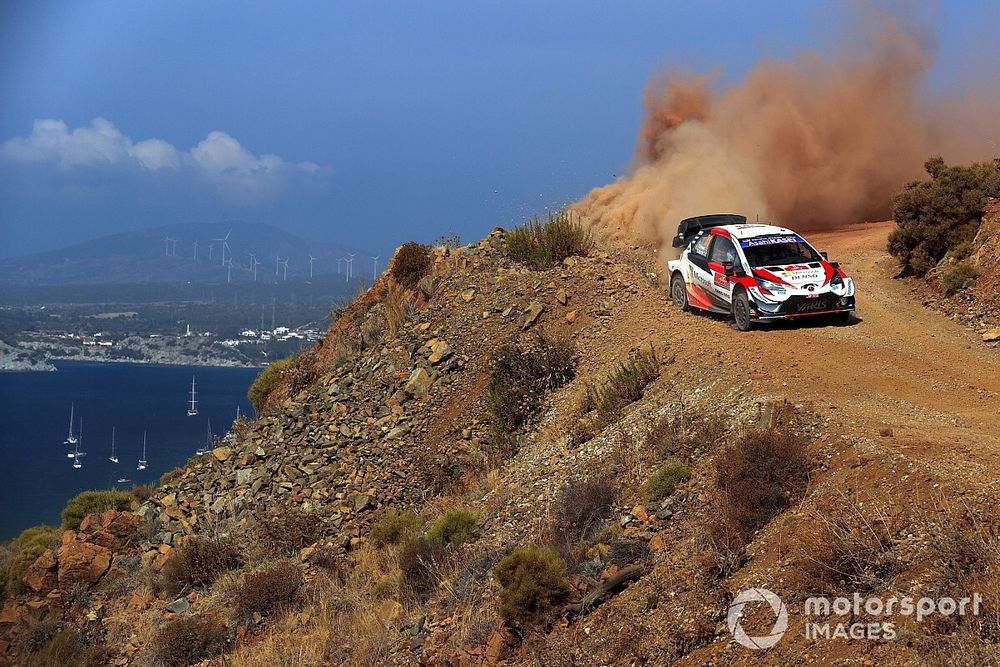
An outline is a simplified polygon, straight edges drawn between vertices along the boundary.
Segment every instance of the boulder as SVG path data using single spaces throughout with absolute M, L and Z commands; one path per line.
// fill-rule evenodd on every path
M 431 348 L 431 353 L 428 360 L 431 364 L 437 364 L 451 356 L 453 352 L 451 348 L 446 341 L 440 340 L 435 343 Z
M 222 446 L 214 449 L 212 451 L 213 456 L 220 462 L 226 462 L 233 456 L 233 452 L 232 448 L 226 446 Z
M 34 592 L 41 593 L 54 589 L 57 585 L 57 564 L 55 550 L 47 549 L 30 565 L 23 578 L 23 583 Z
M 982 340 L 985 342 L 993 342 L 1000 341 L 1000 328 L 996 328 L 988 331 L 982 334 Z
M 528 307 L 525 312 L 525 319 L 522 325 L 522 329 L 527 329 L 536 322 L 544 310 L 544 306 L 538 301 L 533 301 Z
M 58 583 L 60 588 L 67 589 L 78 583 L 89 585 L 96 583 L 109 569 L 112 555 L 110 550 L 104 547 L 80 540 L 65 542 L 59 549 L 57 554 L 58 564 Z
M 425 369 L 417 367 L 411 374 L 404 387 L 404 391 L 409 395 L 414 396 L 425 396 L 433 383 L 432 379 Z

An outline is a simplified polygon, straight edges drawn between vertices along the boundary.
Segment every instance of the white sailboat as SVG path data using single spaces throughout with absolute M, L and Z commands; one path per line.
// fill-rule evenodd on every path
M 115 453 L 115 427 L 113 427 L 112 435 L 111 448 L 111 455 L 109 459 L 112 463 L 117 464 L 119 463 L 119 459 Z
M 206 442 L 204 447 L 199 447 L 196 451 L 196 456 L 201 456 L 205 454 L 212 449 L 212 437 L 211 422 L 209 417 L 207 424 L 207 433 Z
M 196 377 L 192 376 L 190 403 L 187 413 L 190 416 L 194 416 L 198 414 L 197 406 L 196 401 L 195 378 Z
M 81 457 L 81 453 L 79 450 L 79 445 L 82 440 L 82 419 L 81 417 L 79 432 L 79 436 L 78 440 L 74 445 L 74 458 L 73 467 L 77 469 L 82 467 Z
M 69 426 L 69 433 L 67 438 L 65 442 L 67 444 L 77 444 L 77 436 L 73 434 L 74 411 L 75 406 L 74 403 L 71 403 L 71 412 Z
M 146 431 L 144 431 L 143 438 L 143 445 L 142 456 L 138 462 L 137 470 L 142 470 L 146 469 L 147 465 L 146 454 Z

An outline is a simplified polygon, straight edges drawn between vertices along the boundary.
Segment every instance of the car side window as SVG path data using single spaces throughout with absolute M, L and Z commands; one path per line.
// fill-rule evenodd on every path
M 710 261 L 726 264 L 735 264 L 737 260 L 737 255 L 735 246 L 730 239 L 722 236 L 717 236 L 711 250 Z
M 708 257 L 708 248 L 711 241 L 711 234 L 704 234 L 696 240 L 691 249 L 692 253 L 705 257 Z

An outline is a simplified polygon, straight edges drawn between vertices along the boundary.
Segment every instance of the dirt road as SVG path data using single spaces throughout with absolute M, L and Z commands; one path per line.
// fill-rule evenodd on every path
M 776 326 L 740 333 L 726 323 L 698 315 L 671 313 L 668 324 L 686 339 L 687 347 L 712 330 L 711 350 L 719 350 L 728 367 L 742 369 L 759 391 L 788 396 L 790 400 L 809 400 L 877 438 L 879 429 L 892 429 L 892 436 L 884 438 L 886 445 L 926 460 L 961 461 L 965 477 L 971 480 L 1000 468 L 1000 353 L 980 341 L 975 332 L 923 306 L 907 286 L 891 278 L 895 265 L 884 249 L 892 223 L 877 223 L 810 235 L 812 243 L 840 262 L 857 283 L 859 320 L 847 326 L 800 324 Z

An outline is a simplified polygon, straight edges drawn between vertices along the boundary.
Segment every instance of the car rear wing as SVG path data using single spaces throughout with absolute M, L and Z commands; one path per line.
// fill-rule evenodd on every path
M 740 225 L 746 223 L 746 216 L 734 214 L 711 214 L 688 218 L 681 221 L 678 227 L 677 235 L 672 239 L 672 246 L 676 248 L 684 246 L 691 237 L 706 229 L 726 225 Z

